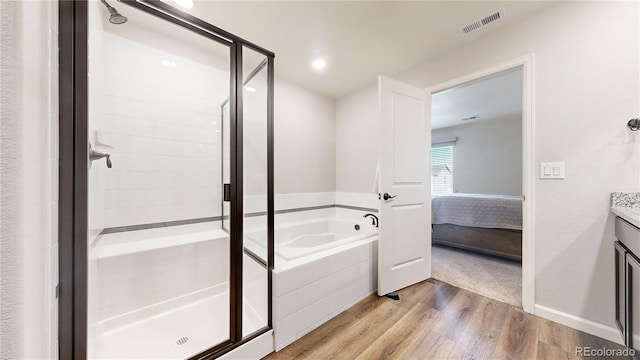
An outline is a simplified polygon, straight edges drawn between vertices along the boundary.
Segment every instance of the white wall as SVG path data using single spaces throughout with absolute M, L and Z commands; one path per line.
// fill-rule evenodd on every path
M 336 136 L 335 107 L 335 101 L 286 81 L 276 78 L 274 97 L 274 103 L 275 191 L 278 194 L 320 192 L 335 191 Z
M 432 142 L 445 138 L 458 137 L 454 150 L 453 180 L 454 192 L 466 193 L 514 195 L 522 195 L 522 118 L 519 116 L 487 120 L 473 123 L 432 130 Z
M 2 183 L 0 197 L 0 359 L 40 358 L 52 358 L 56 354 L 57 306 L 54 290 L 57 279 L 57 131 L 57 98 L 53 95 L 57 87 L 57 59 L 56 24 L 56 4 L 48 2 L 32 2 L 2 1 L 0 5 L 0 54 L 1 64 L 0 178 Z
M 21 242 L 24 237 L 22 226 L 23 221 L 21 180 L 22 172 L 22 159 L 18 156 L 22 143 L 22 107 L 20 103 L 20 84 L 22 80 L 21 67 L 22 54 L 20 39 L 18 35 L 22 30 L 21 6 L 16 2 L 0 2 L 0 54 L 1 66 L 0 79 L 3 85 L 0 89 L 0 120 L 0 178 L 2 182 L 0 197 L 1 221 L 0 236 L 0 358 L 19 358 L 23 353 L 23 341 L 24 337 L 22 299 L 23 284 L 22 249 Z M 3 84 L 12 84 L 11 88 Z
M 488 35 L 440 57 L 414 67 L 393 77 L 424 89 L 531 53 L 535 53 L 535 162 L 566 161 L 566 180 L 542 181 L 535 178 L 535 232 L 536 264 L 535 303 L 558 311 L 603 325 L 613 335 L 616 331 L 614 324 L 613 243 L 613 216 L 609 214 L 609 198 L 612 191 L 640 191 L 640 144 L 625 143 L 627 120 L 640 115 L 639 48 L 639 11 L 637 2 L 564 2 L 553 6 L 516 25 Z M 357 161 L 366 163 L 338 161 L 338 190 L 368 191 L 368 182 L 374 177 L 375 159 L 367 154 L 377 151 L 376 129 L 366 133 L 356 130 L 377 128 L 377 119 L 366 115 L 377 107 L 375 88 L 371 87 L 337 101 L 338 158 L 351 156 L 343 151 L 357 148 L 366 155 Z M 357 144 L 343 145 L 344 139 Z
M 372 192 L 378 157 L 380 129 L 378 117 L 377 88 L 369 87 L 338 100 L 336 104 L 336 191 L 343 192 Z

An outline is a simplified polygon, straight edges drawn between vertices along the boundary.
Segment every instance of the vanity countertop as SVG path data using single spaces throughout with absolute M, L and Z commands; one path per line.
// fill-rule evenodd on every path
M 612 203 L 611 212 L 637 227 L 640 228 L 640 192 L 613 192 L 611 196 Z

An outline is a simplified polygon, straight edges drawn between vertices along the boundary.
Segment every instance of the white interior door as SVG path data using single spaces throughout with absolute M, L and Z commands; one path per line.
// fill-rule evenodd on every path
M 381 120 L 381 154 L 379 184 L 379 190 L 382 195 L 378 247 L 378 295 L 384 295 L 424 280 L 431 276 L 431 230 L 430 171 L 430 96 L 428 92 L 380 75 L 379 80 L 379 104 Z

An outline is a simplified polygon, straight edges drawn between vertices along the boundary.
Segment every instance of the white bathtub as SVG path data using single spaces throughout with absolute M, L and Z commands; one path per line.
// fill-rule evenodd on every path
M 353 219 L 332 217 L 280 225 L 275 228 L 275 251 L 276 255 L 273 285 L 273 307 L 274 343 L 276 350 L 280 350 L 376 290 L 377 286 L 377 228 L 372 225 L 369 219 Z M 252 235 L 249 231 L 245 245 L 265 251 L 266 240 L 258 234 Z
M 377 236 L 377 229 L 367 220 L 356 221 L 348 219 L 332 218 L 323 218 L 321 219 L 291 223 L 277 226 L 275 230 L 275 239 L 276 269 L 304 263 L 298 260 L 306 256 L 316 254 L 348 244 Z M 246 231 L 245 246 L 260 255 L 266 254 L 266 234 L 262 231 Z M 314 261 L 311 257 L 303 261 Z

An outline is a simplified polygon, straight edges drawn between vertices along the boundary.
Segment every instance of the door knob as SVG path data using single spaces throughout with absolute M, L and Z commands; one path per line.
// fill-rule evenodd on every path
M 398 196 L 396 195 L 394 195 L 392 196 L 387 193 L 384 193 L 383 195 L 383 199 L 386 200 L 392 199 Z

